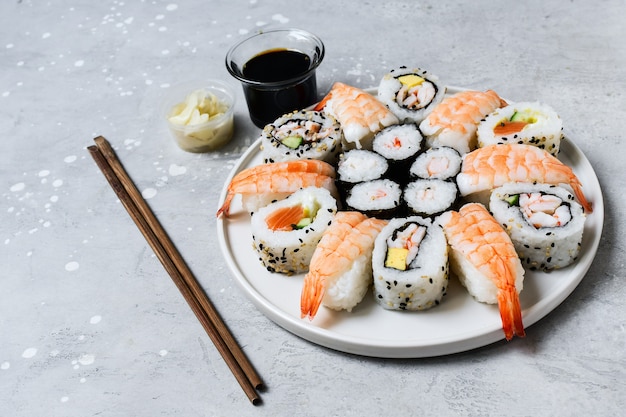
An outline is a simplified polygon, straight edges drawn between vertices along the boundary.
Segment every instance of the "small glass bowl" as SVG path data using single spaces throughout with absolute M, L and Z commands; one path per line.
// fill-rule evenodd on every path
M 283 29 L 263 30 L 234 44 L 227 53 L 225 61 L 228 72 L 241 83 L 251 119 L 256 126 L 262 129 L 265 125 L 274 121 L 277 117 L 293 111 L 302 109 L 316 102 L 318 98 L 317 93 L 316 68 L 321 64 L 325 54 L 325 46 L 319 37 L 304 30 L 292 28 L 281 28 Z M 249 61 L 257 56 L 283 50 L 300 53 L 308 58 L 309 62 L 308 68 L 304 71 L 299 73 L 292 73 L 289 78 L 273 81 L 262 81 L 244 74 L 244 68 Z
M 172 87 L 165 101 L 164 117 L 171 133 L 178 146 L 186 152 L 203 153 L 219 149 L 231 140 L 234 132 L 234 118 L 235 92 L 231 86 L 219 80 L 207 80 L 203 81 L 182 83 Z M 207 121 L 199 123 L 192 123 L 184 124 L 171 121 L 171 117 L 180 112 L 181 108 L 185 108 L 188 96 L 197 93 L 202 97 L 215 97 L 219 103 L 223 104 L 225 108 L 222 114 Z

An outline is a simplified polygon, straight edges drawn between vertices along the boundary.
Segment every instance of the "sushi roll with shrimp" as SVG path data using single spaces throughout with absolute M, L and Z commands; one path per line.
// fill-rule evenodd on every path
M 389 170 L 386 176 L 401 184 L 405 184 L 408 180 L 408 172 L 410 167 L 419 153 L 422 149 L 423 136 L 415 123 L 390 126 L 382 130 L 375 135 L 372 144 L 372 150 L 386 158 L 389 164 Z
M 259 256 L 259 260 L 268 271 L 281 273 L 289 275 L 307 271 L 314 251 L 324 232 L 330 225 L 337 210 L 337 203 L 329 191 L 323 188 L 307 187 L 292 194 L 283 200 L 265 206 L 251 216 L 251 229 L 254 247 Z
M 372 261 L 375 300 L 385 309 L 396 310 L 424 310 L 439 305 L 447 291 L 449 270 L 447 241 L 441 227 L 432 224 L 431 220 L 416 216 L 391 219 L 375 240 Z
M 405 66 L 401 66 L 384 75 L 379 84 L 377 95 L 380 101 L 386 105 L 398 118 L 403 123 L 419 123 L 432 111 L 434 107 L 442 101 L 447 90 L 440 82 L 438 77 L 420 68 L 409 68 Z
M 412 177 L 422 179 L 453 180 L 460 171 L 462 162 L 461 155 L 454 148 L 443 146 L 442 147 L 430 148 L 420 154 L 410 168 L 409 173 Z
M 488 145 L 509 143 L 526 144 L 536 146 L 547 151 L 554 156 L 559 155 L 560 143 L 563 136 L 562 132 L 563 128 L 562 121 L 554 109 L 547 105 L 536 102 L 521 102 L 512 104 L 496 110 L 479 123 L 477 131 L 477 147 L 483 147 Z
M 512 241 L 524 267 L 533 270 L 551 270 L 566 267 L 575 261 L 580 251 L 586 217 L 581 206 L 570 192 L 560 186 L 544 184 L 518 183 L 508 183 L 492 191 L 489 208 L 495 218 L 505 229 Z
M 339 123 L 330 115 L 319 112 L 307 110 L 301 110 L 281 116 L 272 123 L 266 125 L 261 134 L 260 152 L 265 163 L 280 162 L 301 159 L 313 159 L 322 160 L 332 164 L 336 163 L 336 157 L 341 148 L 342 133 Z
M 388 219 L 399 216 L 402 205 L 402 189 L 399 184 L 387 178 L 377 180 L 364 182 L 354 185 L 348 192 L 345 203 L 348 210 L 360 211 L 370 217 L 375 217 L 383 219 Z
M 410 213 L 427 217 L 434 217 L 452 208 L 458 200 L 459 195 L 457 186 L 455 182 L 442 180 L 443 179 L 417 179 L 409 183 L 403 191 L 403 200 L 407 207 Z

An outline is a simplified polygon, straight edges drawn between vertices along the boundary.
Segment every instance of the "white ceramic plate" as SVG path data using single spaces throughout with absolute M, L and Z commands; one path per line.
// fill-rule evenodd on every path
M 231 217 L 217 219 L 217 232 L 223 255 L 238 285 L 260 311 L 283 328 L 309 341 L 339 351 L 373 357 L 409 358 L 440 356 L 474 349 L 504 339 L 498 307 L 476 302 L 458 282 L 456 278 L 451 277 L 447 294 L 440 305 L 427 311 L 415 312 L 388 311 L 376 304 L 370 290 L 365 298 L 351 313 L 334 311 L 321 307 L 313 321 L 300 318 L 300 295 L 303 275 L 288 276 L 270 273 L 262 266 L 252 245 L 249 215 L 242 210 L 240 197 L 236 196 L 231 206 Z M 584 193 L 595 209 L 586 219 L 580 258 L 576 263 L 566 268 L 548 273 L 527 271 L 525 275 L 524 288 L 520 295 L 524 324 L 527 328 L 551 312 L 576 288 L 590 267 L 597 251 L 602 231 L 604 216 L 603 197 L 596 174 L 584 154 L 567 136 L 562 142 L 559 159 L 572 168 L 583 184 Z M 262 163 L 259 147 L 260 142 L 256 141 L 242 156 L 227 179 L 220 197 L 219 207 L 223 204 L 231 178 L 242 170 Z

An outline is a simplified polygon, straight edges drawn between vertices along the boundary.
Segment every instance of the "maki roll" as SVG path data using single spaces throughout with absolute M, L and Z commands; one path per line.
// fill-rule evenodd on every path
M 301 159 L 316 159 L 335 164 L 336 157 L 341 148 L 342 135 L 340 126 L 333 116 L 320 112 L 308 110 L 302 110 L 281 116 L 272 123 L 265 126 L 261 134 L 261 154 L 265 163 L 280 162 Z
M 423 179 L 453 180 L 456 175 L 460 172 L 462 163 L 462 158 L 458 151 L 450 147 L 443 146 L 441 147 L 431 148 L 419 155 L 410 168 L 409 172 L 412 177 Z
M 550 106 L 536 102 L 523 102 L 508 105 L 496 110 L 479 123 L 477 132 L 478 148 L 493 144 L 515 143 L 532 145 L 544 149 L 554 156 L 557 156 L 560 148 L 560 142 L 562 138 L 562 121 L 559 116 Z
M 566 267 L 575 261 L 580 251 L 585 221 L 586 217 L 581 206 L 570 192 L 560 186 L 544 184 L 518 183 L 509 183 L 493 190 L 491 194 L 489 207 L 494 217 L 507 231 L 524 266 L 532 270 L 549 270 Z
M 459 195 L 457 186 L 455 182 L 438 179 L 417 179 L 407 185 L 403 192 L 403 200 L 411 213 L 423 216 L 430 217 L 438 215 L 451 208 L 457 201 Z
M 389 163 L 389 169 L 387 177 L 392 179 L 400 183 L 406 183 L 408 179 L 408 172 L 410 167 L 422 148 L 423 137 L 416 124 L 406 124 L 402 125 L 396 125 L 385 128 L 375 135 L 372 144 L 373 151 L 381 155 L 387 159 Z
M 375 240 L 372 261 L 374 288 L 374 295 L 377 302 L 386 309 L 399 310 L 424 310 L 439 304 L 447 291 L 449 270 L 447 241 L 441 227 L 432 224 L 430 219 L 425 219 L 418 216 L 391 219 Z
M 314 187 L 307 187 L 292 194 L 283 200 L 265 206 L 251 216 L 251 228 L 254 247 L 258 254 L 261 262 L 268 271 L 282 273 L 290 275 L 307 271 L 314 251 L 324 232 L 331 223 L 337 210 L 337 203 L 327 189 Z
M 352 149 L 340 155 L 337 168 L 337 187 L 344 202 L 350 189 L 357 183 L 375 180 L 382 178 L 387 171 L 388 167 L 388 162 L 384 157 L 372 151 L 361 149 Z
M 409 68 L 405 66 L 401 66 L 384 75 L 379 84 L 378 91 L 378 98 L 383 103 L 404 123 L 410 122 L 419 124 L 433 108 L 443 100 L 447 88 L 439 83 L 438 77 L 420 68 Z
M 380 179 L 377 180 L 359 183 L 352 187 L 346 198 L 346 205 L 348 210 L 354 210 L 363 213 L 369 217 L 375 217 L 383 219 L 389 219 L 397 215 L 401 206 L 402 191 L 399 184 L 389 179 Z

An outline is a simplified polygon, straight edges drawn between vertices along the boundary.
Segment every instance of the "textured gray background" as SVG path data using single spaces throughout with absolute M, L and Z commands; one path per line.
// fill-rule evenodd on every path
M 624 46 L 626 5 L 622 0 L 504 1 L 282 1 L 14 1 L 0 3 L 0 214 L 0 264 L 0 414 L 4 416 L 301 416 L 459 415 L 463 416 L 620 415 L 626 405 L 624 222 L 623 124 L 625 119 L 626 50 Z M 566 129 L 594 166 L 605 195 L 606 221 L 599 252 L 587 276 L 569 298 L 545 318 L 528 329 L 528 337 L 451 356 L 416 360 L 383 360 L 348 355 L 322 348 L 284 331 L 255 309 L 233 281 L 217 246 L 213 214 L 221 187 L 237 159 L 259 132 L 250 122 L 239 88 L 236 139 L 219 153 L 195 155 L 178 150 L 166 133 L 160 113 L 162 95 L 178 81 L 207 78 L 230 79 L 222 63 L 228 47 L 243 36 L 263 28 L 294 26 L 316 32 L 324 40 L 328 53 L 317 74 L 321 94 L 335 81 L 371 88 L 388 69 L 400 65 L 421 66 L 439 75 L 447 84 L 480 89 L 490 88 L 515 100 L 540 100 L 558 109 Z M 259 408 L 251 406 L 214 347 L 113 194 L 85 149 L 96 135 L 106 135 L 200 280 L 269 387 Z

